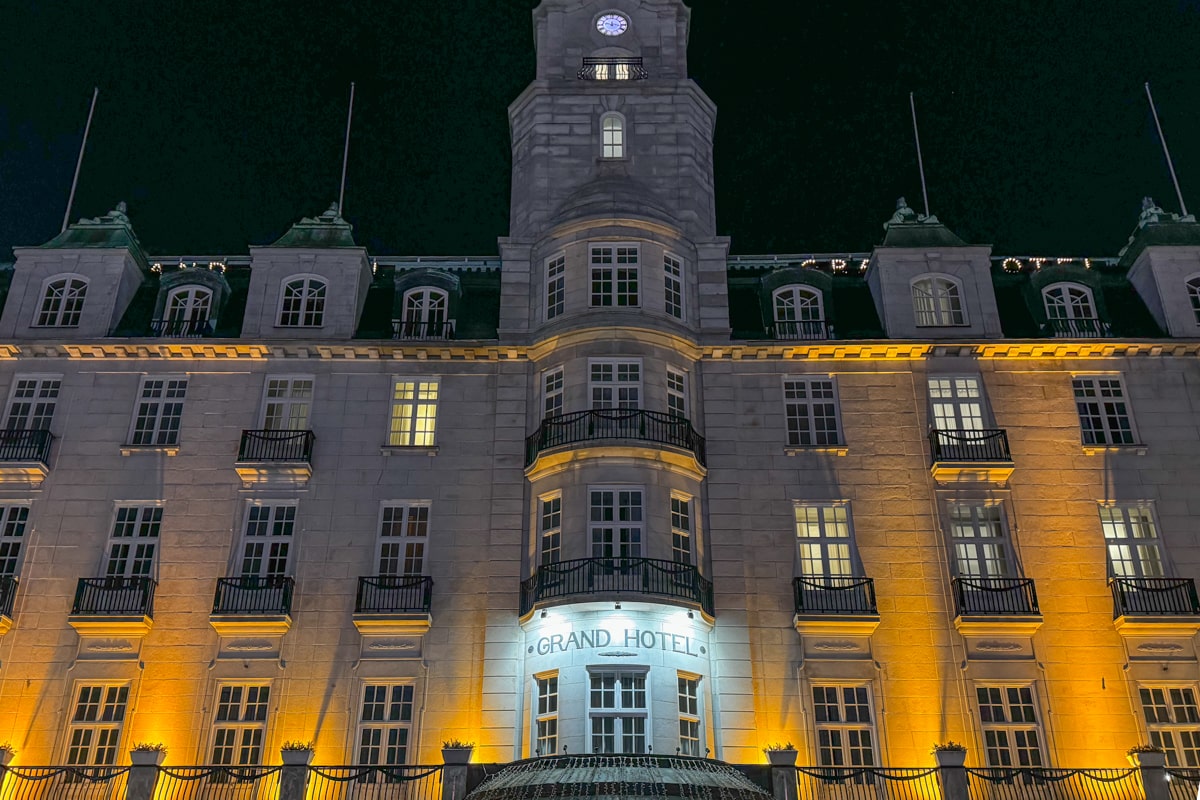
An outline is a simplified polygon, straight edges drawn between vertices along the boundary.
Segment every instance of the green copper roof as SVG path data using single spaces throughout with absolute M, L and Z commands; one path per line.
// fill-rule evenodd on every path
M 1183 216 L 1166 212 L 1155 204 L 1152 198 L 1146 197 L 1143 201 L 1141 214 L 1136 228 L 1125 247 L 1119 252 L 1119 266 L 1129 268 L 1146 247 L 1160 245 L 1185 245 L 1200 246 L 1200 225 L 1193 215 Z
M 921 216 L 907 206 L 905 198 L 901 197 L 897 202 L 897 208 L 891 219 L 884 223 L 885 235 L 882 247 L 931 247 L 966 246 L 965 242 L 952 232 L 933 215 Z
M 144 267 L 146 263 L 144 254 L 127 215 L 127 208 L 125 202 L 120 202 L 115 209 L 103 216 L 94 219 L 82 218 L 57 236 L 39 247 L 50 249 L 101 248 L 127 248 Z
M 341 217 L 338 205 L 335 201 L 327 211 L 315 218 L 303 218 L 291 227 L 287 232 L 271 246 L 278 247 L 321 248 L 343 248 L 356 247 L 352 234 L 352 226 Z

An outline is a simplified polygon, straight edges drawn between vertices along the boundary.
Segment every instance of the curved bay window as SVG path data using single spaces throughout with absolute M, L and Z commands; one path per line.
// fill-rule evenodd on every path
M 773 311 L 773 336 L 777 339 L 827 339 L 829 333 L 824 312 L 822 294 L 819 290 L 805 286 L 794 285 L 780 288 L 773 293 L 772 303 Z
M 75 327 L 79 325 L 88 284 L 82 277 L 67 276 L 49 280 L 43 289 L 42 302 L 35 323 L 36 327 Z
M 198 336 L 211 332 L 212 327 L 210 323 L 213 304 L 213 292 L 207 288 L 196 286 L 187 286 L 174 289 L 168 294 L 164 308 L 162 320 L 158 321 L 156 335 L 165 336 Z
M 284 281 L 278 323 L 278 327 L 322 327 L 323 319 L 326 296 L 326 284 L 324 280 L 316 277 L 295 277 Z
M 947 276 L 932 275 L 919 277 L 913 280 L 911 286 L 916 324 L 919 327 L 963 326 L 968 324 L 962 297 L 961 285 L 958 281 Z
M 1107 335 L 1107 325 L 1099 319 L 1091 289 L 1080 284 L 1068 283 L 1056 283 L 1042 289 L 1042 293 L 1047 322 L 1048 334 L 1057 337 L 1098 337 Z
M 402 317 L 393 325 L 395 338 L 404 339 L 432 339 L 449 338 L 453 332 L 453 325 L 449 318 L 449 297 L 446 291 L 434 288 L 422 287 L 405 292 L 402 303 Z

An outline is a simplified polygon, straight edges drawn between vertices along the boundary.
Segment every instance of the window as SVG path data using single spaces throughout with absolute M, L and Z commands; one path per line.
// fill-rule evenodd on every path
M 836 388 L 832 378 L 810 378 L 788 377 L 784 379 L 785 412 L 787 429 L 787 442 L 789 446 L 828 446 L 841 444 Z
M 1034 700 L 1033 688 L 1028 686 L 995 686 L 991 687 L 977 687 L 977 698 L 981 725 L 984 737 L 987 765 L 991 767 L 1043 767 L 1043 759 L 1041 747 L 1041 728 Z
M 787 286 L 774 291 L 773 299 L 775 334 L 777 338 L 802 339 L 822 339 L 827 338 L 821 291 L 804 286 Z
M 591 407 L 595 409 L 636 409 L 640 407 L 641 378 L 641 363 L 636 361 L 625 361 L 593 360 L 589 362 Z
M 413 717 L 414 687 L 410 684 L 369 684 L 364 687 L 358 735 L 359 748 L 357 764 L 361 765 L 380 766 L 399 766 L 407 763 Z
M 109 578 L 132 578 L 151 577 L 154 571 L 155 557 L 160 533 L 163 509 L 159 506 L 118 506 L 108 549 L 108 554 L 104 575 Z
M 677 680 L 680 750 L 681 755 L 698 757 L 702 755 L 703 727 L 700 716 L 699 693 L 699 676 L 679 672 Z
M 314 385 L 313 378 L 306 376 L 295 377 L 269 377 L 266 382 L 262 418 L 262 427 L 267 430 L 282 431 L 304 431 L 309 429 L 309 417 Z
M 1140 504 L 1126 505 L 1102 505 L 1099 510 L 1102 527 L 1106 542 L 1109 566 L 1112 576 L 1122 578 L 1157 578 L 1166 576 L 1164 555 L 1151 508 Z
M 288 280 L 284 283 L 278 325 L 282 327 L 322 327 L 326 295 L 326 284 L 324 280 L 314 277 L 302 277 Z
M 194 286 L 187 286 L 172 290 L 168 295 L 164 310 L 164 320 L 167 324 L 163 326 L 165 335 L 185 335 L 201 333 L 210 316 L 212 303 L 212 292 L 206 288 Z
M 938 377 L 928 379 L 928 388 L 932 415 L 933 427 L 940 431 L 978 431 L 984 429 L 983 418 L 982 392 L 979 379 L 975 377 Z
M 404 293 L 402 304 L 403 314 L 399 331 L 399 338 L 420 338 L 447 336 L 448 310 L 448 294 L 443 290 L 431 288 L 415 288 Z
M 684 564 L 693 564 L 692 527 L 692 502 L 690 498 L 680 495 L 672 494 L 670 501 L 670 507 L 672 538 L 672 558 L 674 562 Z
M 1200 768 L 1200 709 L 1197 704 L 1195 689 L 1191 686 L 1166 686 L 1148 687 L 1139 687 L 1139 696 L 1151 743 L 1165 750 L 1168 767 Z
M 389 577 L 418 577 L 424 575 L 424 559 L 428 542 L 430 502 L 384 504 L 381 510 L 378 558 L 379 575 Z
M 558 751 L 558 674 L 552 674 L 535 677 L 534 729 L 535 737 L 535 754 L 541 756 L 555 755 Z
M 841 686 L 813 685 L 812 692 L 819 762 L 822 767 L 872 767 L 876 762 L 875 758 L 872 704 L 868 688 L 864 686 Z
M 539 498 L 540 511 L 539 526 L 540 535 L 539 560 L 540 564 L 545 565 L 559 562 L 561 557 L 561 524 L 562 506 L 560 493 Z
M 603 754 L 638 754 L 646 752 L 647 708 L 648 710 L 646 672 L 629 670 L 613 671 L 589 670 L 589 717 L 591 733 L 591 752 Z
M 1196 324 L 1200 326 L 1200 274 L 1189 278 L 1185 283 L 1186 291 Z
M 224 684 L 219 687 L 217 708 L 214 720 L 213 740 L 211 764 L 222 766 L 256 766 L 262 763 L 263 748 L 268 714 L 270 687 L 263 685 L 242 685 Z
M 131 445 L 150 446 L 170 446 L 178 444 L 179 432 L 184 401 L 189 379 L 185 377 L 169 378 L 142 378 L 130 439 Z
M 1077 409 L 1080 419 L 1082 441 L 1084 445 L 1121 445 L 1134 443 L 1134 434 L 1131 417 L 1121 379 L 1117 376 L 1086 376 L 1073 379 L 1073 388 Z
M 394 384 L 388 446 L 434 446 L 435 440 L 439 386 L 439 380 L 397 380 Z
M 76 327 L 80 324 L 81 314 L 88 286 L 87 280 L 77 277 L 66 277 L 51 280 L 44 286 L 42 303 L 36 319 L 35 327 Z
M 638 282 L 639 258 L 637 245 L 607 245 L 605 246 L 593 246 L 590 251 L 591 307 L 635 307 L 639 305 Z
M 74 710 L 68 729 L 66 762 L 70 766 L 108 766 L 115 765 L 122 725 L 125 717 L 129 689 L 128 685 L 83 685 L 78 688 Z
M 9 430 L 48 430 L 52 421 L 61 386 L 61 376 L 19 376 L 15 379 L 9 398 L 4 427 Z
M 546 267 L 546 321 L 551 320 L 563 314 L 565 309 L 565 255 L 558 255 L 548 261 Z
M 972 579 L 1002 578 L 1010 576 L 1011 570 L 1002 507 L 997 504 L 967 504 L 951 503 L 948 507 L 950 521 L 952 545 L 957 577 Z
M 797 542 L 797 561 L 800 575 L 807 578 L 847 578 L 855 574 L 851 531 L 848 508 L 844 503 L 830 504 L 798 504 L 794 505 L 794 513 Z
M 252 503 L 247 507 L 240 574 L 244 578 L 256 578 L 270 581 L 288 576 L 291 544 L 294 530 L 296 505 L 273 505 Z
M 1056 336 L 1098 336 L 1103 334 L 1098 320 L 1091 290 L 1085 286 L 1069 283 L 1056 283 L 1044 288 L 1042 292 L 1045 311 L 1051 332 Z
M 543 372 L 543 418 L 559 417 L 563 412 L 564 369 L 560 367 Z
M 618 113 L 609 113 L 602 116 L 601 120 L 602 138 L 602 157 L 607 159 L 624 158 L 624 118 Z M 597 65 L 597 71 L 614 69 L 614 67 L 624 66 L 627 72 L 628 65 Z M 603 75 L 597 74 L 597 80 L 608 79 L 608 74 Z
M 943 276 L 925 276 L 914 280 L 911 287 L 914 306 L 915 319 L 917 327 L 962 326 L 967 324 L 959 283 L 954 279 Z
M 664 276 L 665 310 L 668 315 L 679 319 L 683 319 L 682 266 L 681 260 L 671 254 L 664 254 Z
M 30 507 L 22 505 L 0 506 L 0 579 L 17 577 L 21 563 L 21 551 Z
M 592 557 L 605 559 L 624 558 L 640 558 L 642 554 L 643 492 L 640 488 L 593 488 L 589 490 L 590 500 L 590 532 Z
M 687 419 L 688 414 L 687 403 L 687 375 L 683 370 L 667 367 L 666 374 L 667 406 L 669 415 L 676 418 Z

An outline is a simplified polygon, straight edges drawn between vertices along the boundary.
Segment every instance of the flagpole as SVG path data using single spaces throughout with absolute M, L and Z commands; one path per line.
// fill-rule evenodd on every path
M 1151 93 L 1149 82 L 1145 82 L 1144 86 L 1149 102 L 1160 140 L 1161 145 L 1165 155 L 1170 175 L 1173 182 L 1177 197 L 1183 216 L 1188 215 L 1174 167 Z
M 85 149 L 98 96 L 98 87 L 94 87 L 94 91 L 81 144 L 72 182 L 67 205 L 63 220 L 61 231 L 65 231 L 68 225 L 74 197 L 80 172 Z
M 338 210 L 339 215 L 344 217 L 344 194 L 347 166 L 349 145 L 350 141 L 349 139 L 353 112 L 355 88 L 355 83 L 352 81 L 350 89 L 350 99 L 345 136 L 345 140 L 341 178 L 339 193 Z
M 921 180 L 924 204 L 925 216 L 929 217 L 929 206 L 924 169 L 919 136 L 915 106 L 914 93 L 910 91 L 910 108 L 911 108 L 918 162 Z

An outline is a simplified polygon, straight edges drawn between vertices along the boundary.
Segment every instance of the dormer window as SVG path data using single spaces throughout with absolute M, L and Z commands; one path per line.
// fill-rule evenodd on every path
M 185 286 L 172 290 L 167 296 L 162 320 L 155 320 L 155 336 L 200 336 L 211 332 L 211 317 L 213 302 L 213 294 L 211 290 L 198 286 Z
M 1090 338 L 1108 335 L 1108 326 L 1098 318 L 1091 289 L 1083 285 L 1072 283 L 1055 283 L 1044 288 L 1042 292 L 1047 321 L 1048 332 L 1055 337 L 1079 337 Z
M 320 278 L 309 276 L 289 278 L 284 282 L 278 323 L 278 327 L 322 327 L 323 318 L 326 295 L 326 282 Z
M 825 320 L 821 291 L 805 286 L 793 285 L 780 288 L 773 293 L 774 325 L 774 339 L 828 339 L 828 330 Z
M 624 158 L 625 151 L 624 120 L 623 116 L 615 112 L 605 114 L 601 119 L 602 141 L 602 157 L 606 159 L 615 159 Z
M 449 300 L 447 292 L 436 288 L 423 287 L 409 290 L 404 295 L 402 303 L 403 315 L 395 327 L 396 339 L 410 339 L 449 338 L 452 334 L 452 324 L 448 318 Z
M 1187 294 L 1196 324 L 1200 326 L 1200 274 L 1189 278 L 1185 283 Z
M 77 276 L 52 277 L 44 287 L 41 306 L 36 319 L 35 327 L 77 327 L 80 323 L 81 314 L 88 284 L 86 280 Z
M 911 286 L 916 326 L 924 327 L 964 326 L 968 324 L 962 298 L 961 285 L 956 279 L 942 275 L 926 275 L 914 279 Z

